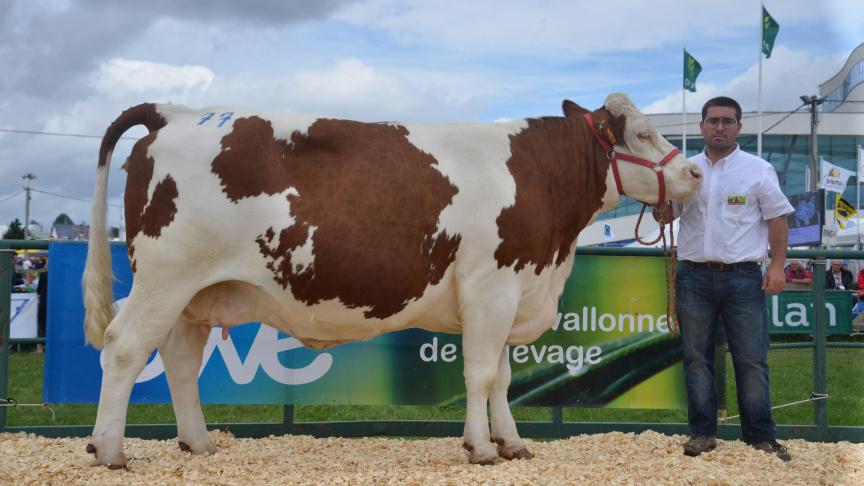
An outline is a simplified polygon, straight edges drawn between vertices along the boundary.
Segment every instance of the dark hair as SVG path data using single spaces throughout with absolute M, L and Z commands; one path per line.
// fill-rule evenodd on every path
M 702 109 L 702 120 L 704 120 L 707 114 L 708 109 L 713 106 L 734 108 L 736 112 L 736 121 L 740 122 L 742 111 L 738 102 L 731 98 L 723 96 L 716 97 L 709 100 L 705 103 Z

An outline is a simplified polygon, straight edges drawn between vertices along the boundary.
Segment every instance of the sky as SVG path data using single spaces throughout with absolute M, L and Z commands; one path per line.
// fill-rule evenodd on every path
M 681 112 L 683 48 L 703 65 L 694 93 L 687 92 L 687 111 L 696 112 L 705 100 L 721 94 L 737 98 L 745 110 L 756 110 L 760 33 L 760 2 L 753 0 L 656 0 L 652 1 L 516 0 L 268 0 L 254 1 L 0 0 L 0 226 L 25 217 L 24 174 L 34 174 L 30 216 L 48 229 L 59 214 L 66 213 L 76 223 L 89 223 L 99 144 L 106 127 L 126 108 L 143 102 L 174 103 L 196 108 L 219 105 L 308 113 L 367 121 L 440 122 L 486 122 L 540 116 L 559 116 L 565 97 L 591 109 L 601 106 L 608 93 L 625 92 L 646 113 Z M 818 94 L 818 86 L 839 72 L 852 50 L 864 41 L 864 3 L 860 0 L 769 0 L 765 6 L 781 27 L 771 57 L 763 60 L 762 111 L 791 111 L 801 106 L 799 95 Z M 147 131 L 139 126 L 129 131 L 115 149 L 109 184 L 109 225 L 121 226 L 125 176 L 121 166 L 134 142 Z

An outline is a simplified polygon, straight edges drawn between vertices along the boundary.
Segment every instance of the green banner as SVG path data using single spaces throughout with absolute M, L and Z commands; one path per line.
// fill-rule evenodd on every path
M 763 5 L 762 12 L 762 51 L 766 56 L 766 58 L 770 58 L 776 37 L 779 31 L 779 24 L 773 19 Z
M 685 49 L 684 52 L 683 79 L 683 88 L 692 92 L 696 92 L 696 80 L 701 72 L 702 68 L 699 62 L 691 55 Z
M 813 304 L 813 291 L 787 291 L 777 295 L 768 297 L 769 328 L 771 333 L 782 334 L 812 334 L 814 318 L 812 310 Z M 825 305 L 828 312 L 827 334 L 852 334 L 852 296 L 849 292 L 839 291 L 826 291 Z
M 553 327 L 532 344 L 509 346 L 512 375 L 508 396 L 510 403 L 516 406 L 566 406 L 671 409 L 686 409 L 686 394 L 681 363 L 682 352 L 679 335 L 669 333 L 665 309 L 666 299 L 663 264 L 661 258 L 577 256 L 574 270 L 565 287 Z M 464 386 L 458 378 L 462 373 L 461 336 L 430 334 L 427 342 L 420 347 L 419 356 L 429 367 L 421 373 L 412 373 L 401 386 L 430 388 L 437 393 L 459 393 L 437 404 L 444 405 L 464 404 L 465 398 Z

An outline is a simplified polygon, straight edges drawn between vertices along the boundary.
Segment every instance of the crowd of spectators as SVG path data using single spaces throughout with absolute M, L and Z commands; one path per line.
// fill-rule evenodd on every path
M 47 259 L 41 256 L 33 256 L 25 254 L 15 255 L 14 260 L 12 282 L 12 291 L 18 293 L 37 293 L 38 297 L 37 326 L 37 337 L 44 339 L 47 321 L 47 284 L 48 280 Z M 44 344 L 38 343 L 35 347 L 35 352 L 43 352 Z

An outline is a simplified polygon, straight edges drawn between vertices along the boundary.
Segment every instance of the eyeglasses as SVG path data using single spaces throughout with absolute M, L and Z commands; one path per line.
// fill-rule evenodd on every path
M 721 124 L 725 128 L 730 128 L 737 125 L 738 121 L 734 119 L 730 118 L 706 118 L 703 123 L 710 127 L 716 127 Z

